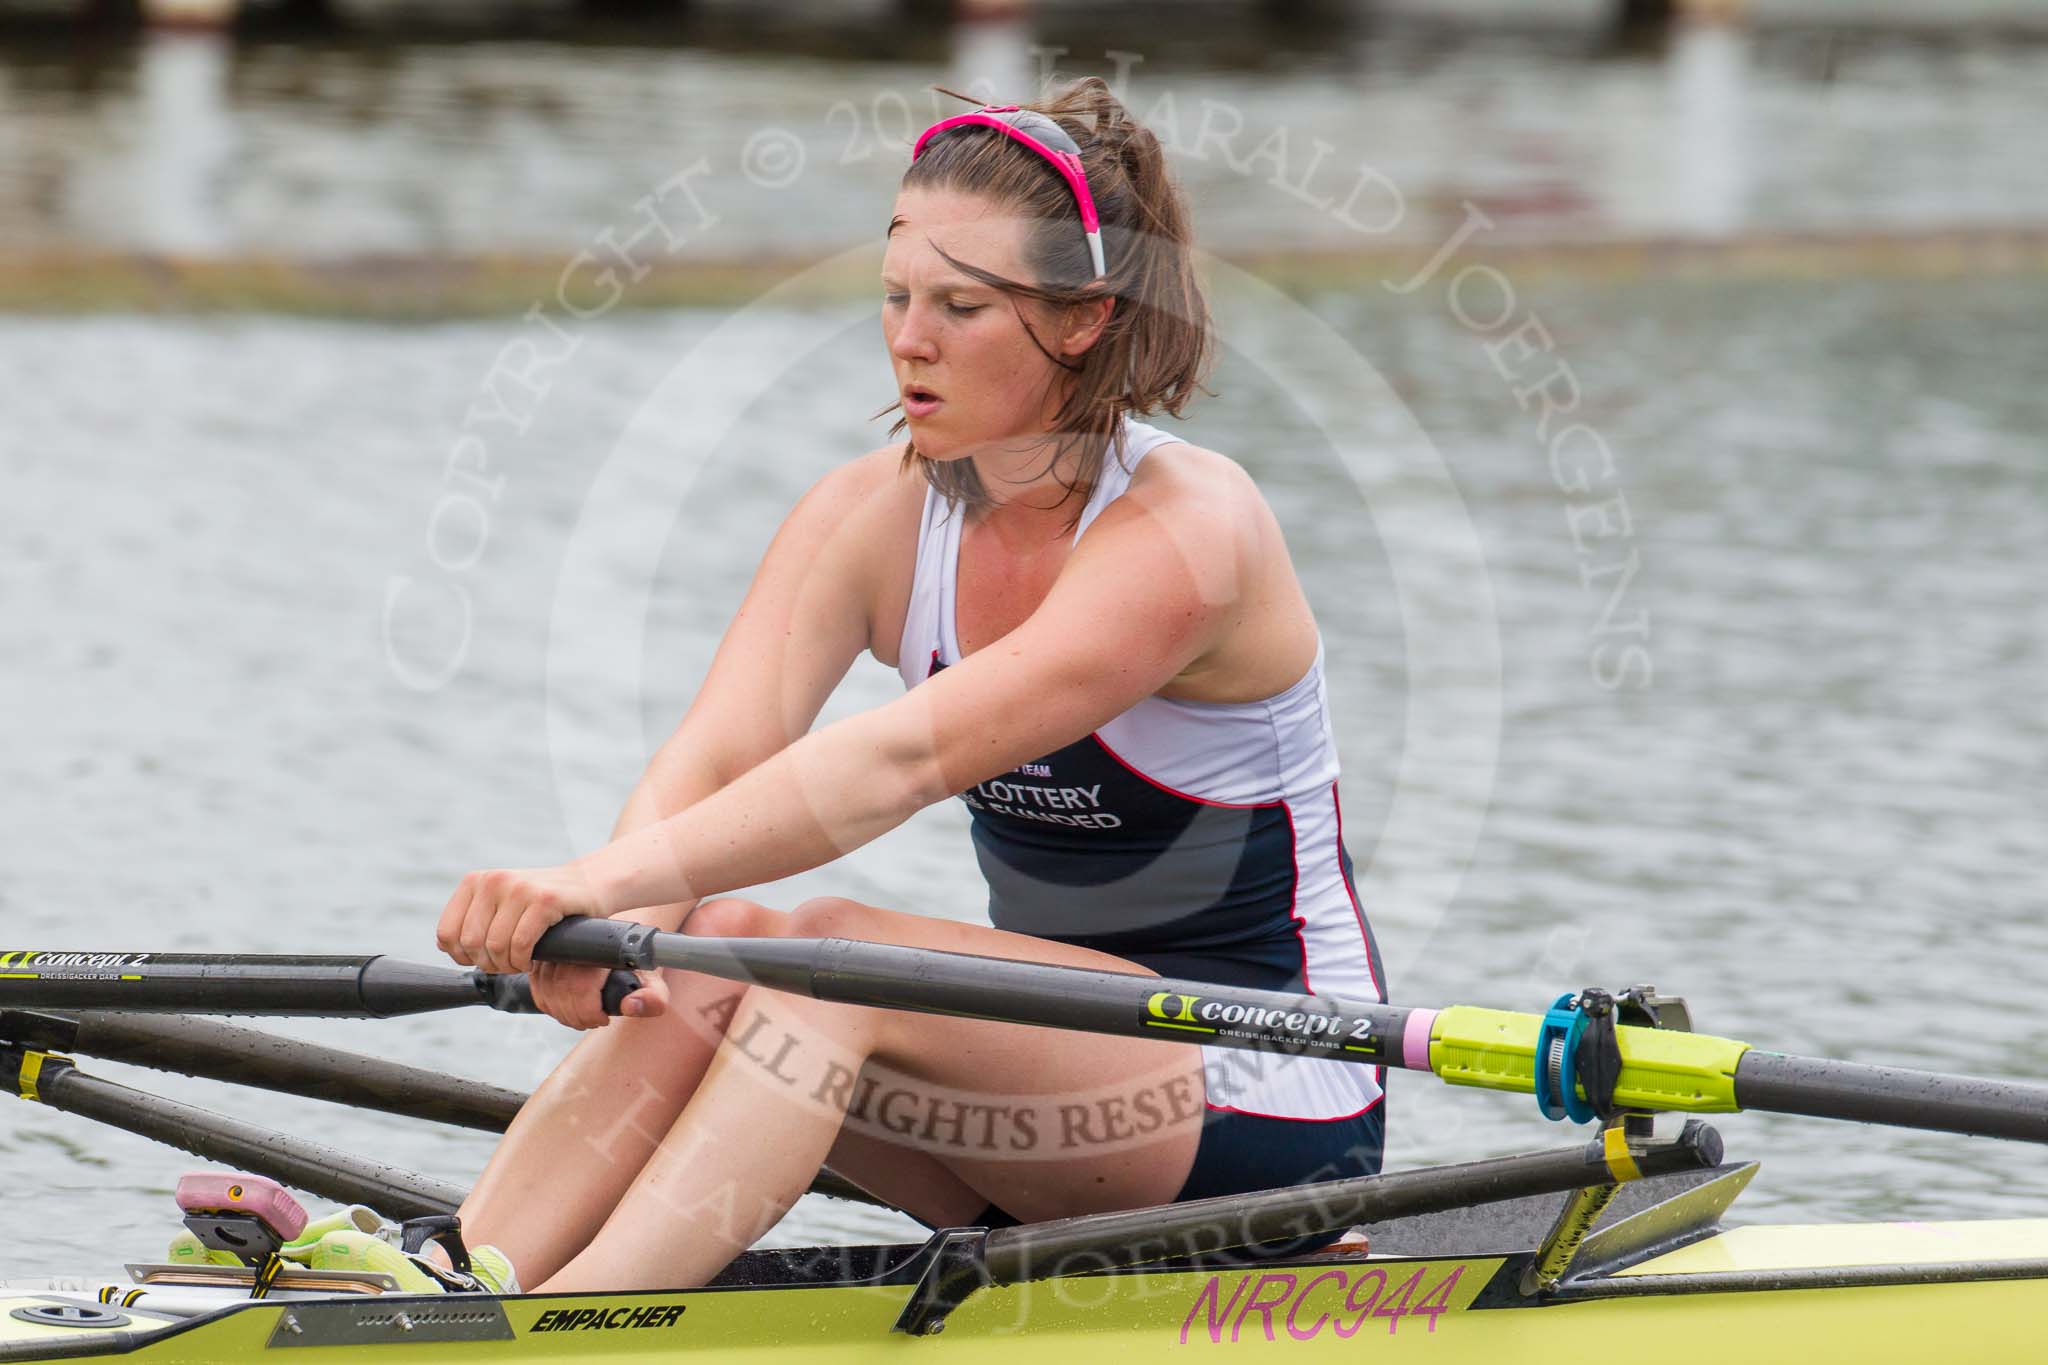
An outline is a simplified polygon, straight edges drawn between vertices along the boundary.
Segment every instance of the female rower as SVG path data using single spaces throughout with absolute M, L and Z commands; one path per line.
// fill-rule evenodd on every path
M 532 943 L 563 915 L 606 915 L 699 935 L 845 937 L 989 956 L 1383 1000 L 1386 996 L 1342 841 L 1320 637 L 1272 514 L 1241 467 L 1132 417 L 1181 410 L 1200 385 L 1213 345 L 1183 202 L 1155 136 L 1135 123 L 1100 80 L 1082 79 L 1032 108 L 991 107 L 944 120 L 920 137 L 887 228 L 881 322 L 909 436 L 834 469 L 801 499 L 775 537 L 693 703 L 628 800 L 613 843 L 564 867 L 468 874 L 439 919 L 438 942 L 459 963 L 532 974 L 536 999 L 559 1020 L 590 1031 L 520 1113 L 462 1211 L 466 1233 L 505 1252 L 528 1288 L 565 1291 L 702 1284 L 776 1222 L 825 1165 L 935 1227 L 1046 1219 L 1377 1171 L 1382 1137 L 1381 1089 L 1371 1068 L 822 1003 L 676 971 L 650 974 L 610 1027 L 597 1002 L 601 970 L 529 963 Z M 725 893 L 821 866 L 956 793 L 967 802 L 993 928 L 828 897 L 782 911 Z M 822 704 L 863 649 L 902 673 L 903 698 L 812 732 Z

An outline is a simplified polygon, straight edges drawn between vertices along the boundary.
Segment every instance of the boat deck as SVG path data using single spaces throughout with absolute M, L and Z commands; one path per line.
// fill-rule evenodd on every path
M 0 1285 L 0 1362 L 120 1354 L 145 1365 L 222 1360 L 283 1349 L 382 1362 L 493 1360 L 673 1359 L 744 1350 L 751 1361 L 996 1360 L 1116 1361 L 1169 1348 L 1301 1361 L 1325 1358 L 1497 1363 L 1584 1349 L 1589 1342 L 1656 1342 L 1659 1360 L 1802 1364 L 1847 1353 L 1870 1363 L 1948 1358 L 1967 1323 L 1973 1360 L 2032 1360 L 2048 1329 L 2048 1220 L 1720 1228 L 1719 1217 L 1757 1170 L 1750 1163 L 1624 1185 L 1556 1288 L 1526 1294 L 1520 1283 L 1565 1201 L 1560 1195 L 1511 1200 L 1377 1225 L 1371 1247 L 1246 1266 L 1214 1260 L 1091 1270 L 968 1290 L 940 1301 L 944 1331 L 919 1337 L 902 1330 L 945 1277 L 947 1235 L 921 1245 L 751 1251 L 704 1289 L 627 1293 L 419 1298 L 359 1293 L 250 1303 L 233 1285 L 47 1286 Z

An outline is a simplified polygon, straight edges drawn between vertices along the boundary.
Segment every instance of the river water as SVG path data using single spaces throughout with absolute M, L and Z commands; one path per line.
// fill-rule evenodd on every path
M 1248 286 L 1218 292 L 1231 352 L 1187 432 L 1251 467 L 1282 519 L 1327 640 L 1348 822 L 1398 1001 L 1540 1007 L 1559 989 L 1650 980 L 1690 998 L 1699 1026 L 1783 1050 L 2020 1077 L 2048 1068 L 2041 909 L 2048 480 L 2040 282 L 1522 287 L 1587 396 L 1581 415 L 1614 454 L 1612 476 L 1567 453 L 1554 474 L 1532 420 L 1438 286 L 1281 304 Z M 874 443 L 888 381 L 871 317 L 769 309 L 623 316 L 588 326 L 522 435 L 483 433 L 497 496 L 446 508 L 445 465 L 514 322 L 400 328 L 259 318 L 0 320 L 12 520 L 1 633 L 9 682 L 0 917 L 11 946 L 431 954 L 430 922 L 463 869 L 558 860 L 600 836 L 641 757 L 680 712 L 780 513 L 823 469 Z M 2032 1148 L 1746 1115 L 1722 1122 L 1734 1154 L 1766 1161 L 1743 1214 L 1816 1219 L 2014 1214 L 2048 1198 L 2048 1163 Z M 0 1137 L 11 1185 L 52 1210 L 41 1237 L 0 1254 L 0 1274 L 93 1265 L 155 1246 L 173 1224 L 167 1189 L 189 1159 L 60 1114 L 11 1104 Z M 981 902 L 960 810 L 945 805 L 832 867 L 762 891 L 774 903 L 826 891 L 966 918 Z M 571 1040 L 551 1021 L 448 1014 L 391 1024 L 287 1025 L 292 1033 L 526 1087 Z M 1560 1140 L 1528 1102 L 1394 1077 L 1391 1163 L 1458 1159 Z M 487 1154 L 486 1138 L 152 1076 L 142 1083 L 459 1180 Z M 906 1224 L 807 1201 L 780 1236 L 868 1236 Z M 895 678 L 865 661 L 828 715 L 892 696 Z

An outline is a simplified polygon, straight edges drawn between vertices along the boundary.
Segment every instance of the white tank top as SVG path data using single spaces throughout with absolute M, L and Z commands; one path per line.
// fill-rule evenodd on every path
M 971 813 L 977 857 L 991 890 L 990 918 L 998 927 L 1109 951 L 1166 975 L 1269 989 L 1308 989 L 1361 1000 L 1385 1000 L 1381 972 L 1341 839 L 1337 754 L 1328 717 L 1321 645 L 1306 675 L 1273 697 L 1245 703 L 1212 703 L 1149 697 L 1072 744 L 961 794 Z M 1381 1097 L 1375 1069 L 1342 1062 L 1205 1048 L 1210 1107 L 1282 1118 L 1329 1119 L 1365 1112 Z M 961 658 L 955 623 L 958 556 L 964 512 L 927 487 L 898 671 L 911 687 Z M 1144 423 L 1127 421 L 1077 522 L 1075 541 L 1125 489 L 1142 458 L 1179 438 Z

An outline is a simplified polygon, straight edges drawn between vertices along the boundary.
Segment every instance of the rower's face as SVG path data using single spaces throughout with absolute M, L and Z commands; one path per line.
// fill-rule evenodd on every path
M 980 196 L 948 190 L 910 189 L 896 200 L 882 269 L 883 329 L 900 395 L 906 388 L 921 387 L 938 396 L 935 406 L 904 402 L 910 432 L 922 454 L 941 460 L 968 454 L 976 444 L 1006 437 L 1045 432 L 1058 401 L 1055 379 L 1061 373 L 1026 332 L 1019 310 L 1049 347 L 1056 344 L 1047 309 L 1033 301 L 1015 299 L 956 270 L 939 251 L 1009 279 L 1032 282 L 1025 260 L 1027 222 L 1002 205 Z

